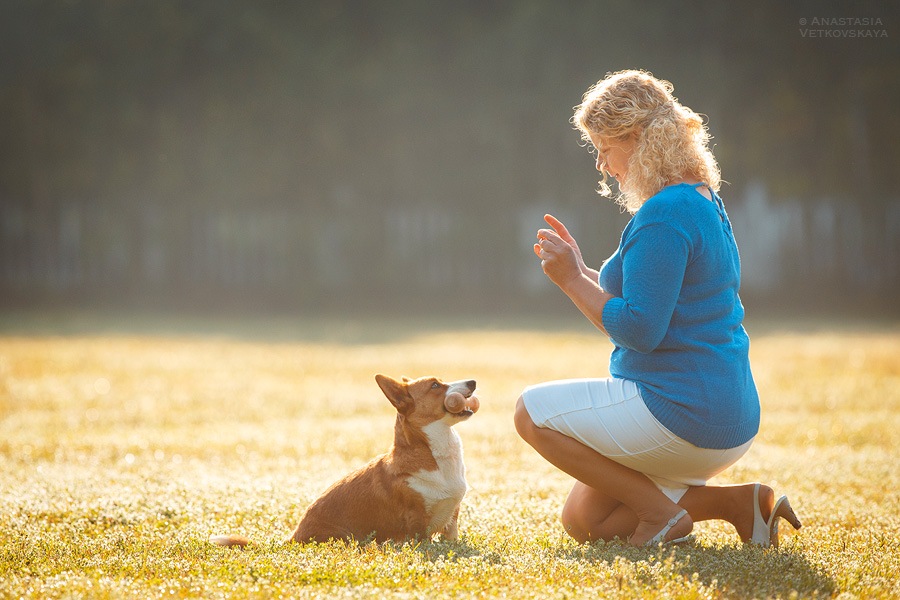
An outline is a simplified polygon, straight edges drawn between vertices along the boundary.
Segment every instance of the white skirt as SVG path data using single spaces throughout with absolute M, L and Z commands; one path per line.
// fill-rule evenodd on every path
M 699 448 L 673 434 L 652 415 L 641 397 L 638 386 L 632 381 L 618 378 L 576 379 L 547 382 L 528 387 L 522 394 L 525 406 L 535 425 L 557 431 L 582 443 L 614 461 L 644 474 L 665 494 L 677 503 L 690 486 L 704 486 L 709 479 L 725 470 L 743 456 L 751 446 L 753 439 L 736 448 L 721 450 Z

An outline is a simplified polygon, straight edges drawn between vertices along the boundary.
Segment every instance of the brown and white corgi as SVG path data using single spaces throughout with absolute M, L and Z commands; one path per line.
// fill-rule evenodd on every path
M 449 540 L 457 540 L 460 503 L 468 490 L 461 439 L 452 426 L 471 417 L 480 408 L 480 401 L 474 394 L 476 382 L 470 379 L 446 384 L 434 376 L 414 380 L 404 377 L 401 382 L 378 373 L 376 382 L 397 411 L 393 445 L 389 451 L 334 483 L 305 510 L 296 529 L 286 542 L 324 542 L 330 539 L 373 539 L 378 542 L 414 538 L 427 539 L 439 533 Z M 224 546 L 245 546 L 249 541 L 237 535 L 210 536 L 210 542 Z

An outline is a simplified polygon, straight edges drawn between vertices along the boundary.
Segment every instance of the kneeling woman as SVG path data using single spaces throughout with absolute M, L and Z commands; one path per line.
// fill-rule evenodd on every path
M 673 98 L 671 84 L 640 71 L 624 71 L 608 77 L 589 89 L 572 120 L 597 153 L 597 168 L 603 175 L 600 192 L 608 196 L 607 175 L 617 179 L 621 193 L 618 201 L 634 215 L 622 234 L 620 245 L 598 272 L 586 266 L 576 242 L 562 223 L 547 214 L 548 229 L 539 229 L 534 249 L 546 274 L 615 345 L 610 361 L 611 378 L 556 381 L 528 387 L 518 401 L 514 419 L 519 435 L 547 460 L 577 480 L 565 504 L 561 520 L 567 532 L 578 541 L 625 538 L 634 545 L 684 541 L 697 520 L 723 519 L 733 524 L 742 541 L 777 546 L 779 517 L 785 518 L 797 529 L 801 525 L 784 496 L 776 502 L 773 489 L 763 485 L 706 486 L 706 482 L 745 455 L 759 429 L 760 405 L 748 358 L 749 340 L 742 324 L 744 311 L 739 298 L 740 264 L 731 224 L 718 193 L 721 173 L 708 146 L 708 134 L 699 116 Z

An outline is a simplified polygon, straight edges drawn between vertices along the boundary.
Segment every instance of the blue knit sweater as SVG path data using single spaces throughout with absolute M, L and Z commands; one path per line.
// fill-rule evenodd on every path
M 619 248 L 604 264 L 599 275 L 599 286 L 614 296 L 603 308 L 602 322 L 615 346 L 610 361 L 611 376 L 636 381 L 649 409 L 662 424 L 679 437 L 701 448 L 726 449 L 739 446 L 751 439 L 758 431 L 760 414 L 759 400 L 748 359 L 749 339 L 742 325 L 744 310 L 739 298 L 740 262 L 729 219 L 718 196 L 711 202 L 689 184 L 669 185 L 644 203 L 623 230 Z

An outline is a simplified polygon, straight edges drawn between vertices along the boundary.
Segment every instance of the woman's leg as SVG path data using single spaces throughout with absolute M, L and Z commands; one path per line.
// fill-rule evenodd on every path
M 742 542 L 748 542 L 753 535 L 754 505 L 757 501 L 754 483 L 733 485 L 690 487 L 678 504 L 688 511 L 693 521 L 713 520 L 725 520 L 733 525 Z M 775 494 L 771 487 L 761 484 L 758 499 L 761 516 L 767 521 L 774 506 Z
M 635 512 L 617 500 L 577 480 L 566 501 L 562 511 L 561 520 L 565 530 L 572 538 L 581 543 L 590 541 L 605 540 L 609 541 L 618 537 L 623 539 L 636 529 L 638 519 Z
M 668 521 L 679 512 L 680 508 L 667 497 L 643 474 L 617 463 L 574 439 L 556 431 L 536 426 L 528 413 L 521 396 L 515 410 L 515 425 L 519 435 L 550 463 L 596 491 L 603 490 L 613 499 L 623 504 L 635 514 L 636 524 L 631 532 L 625 525 L 627 521 L 622 514 L 617 514 L 613 508 L 608 515 L 617 517 L 603 532 L 607 535 L 626 537 L 630 534 L 630 544 L 640 545 L 648 541 L 665 527 Z M 693 527 L 691 518 L 687 516 L 679 520 L 667 535 L 667 539 L 673 539 L 687 535 Z M 624 529 L 612 532 L 620 526 Z
M 637 515 L 625 505 L 607 495 L 580 482 L 576 482 L 563 508 L 562 521 L 567 533 L 580 542 L 600 540 L 610 540 L 616 537 L 624 537 L 621 532 L 634 530 L 638 522 Z M 756 500 L 754 483 L 737 485 L 690 487 L 677 505 L 687 510 L 693 522 L 716 519 L 726 521 L 732 524 L 743 542 L 750 541 L 753 529 L 753 507 Z M 770 487 L 762 485 L 759 493 L 760 513 L 767 520 L 774 505 L 775 495 Z

